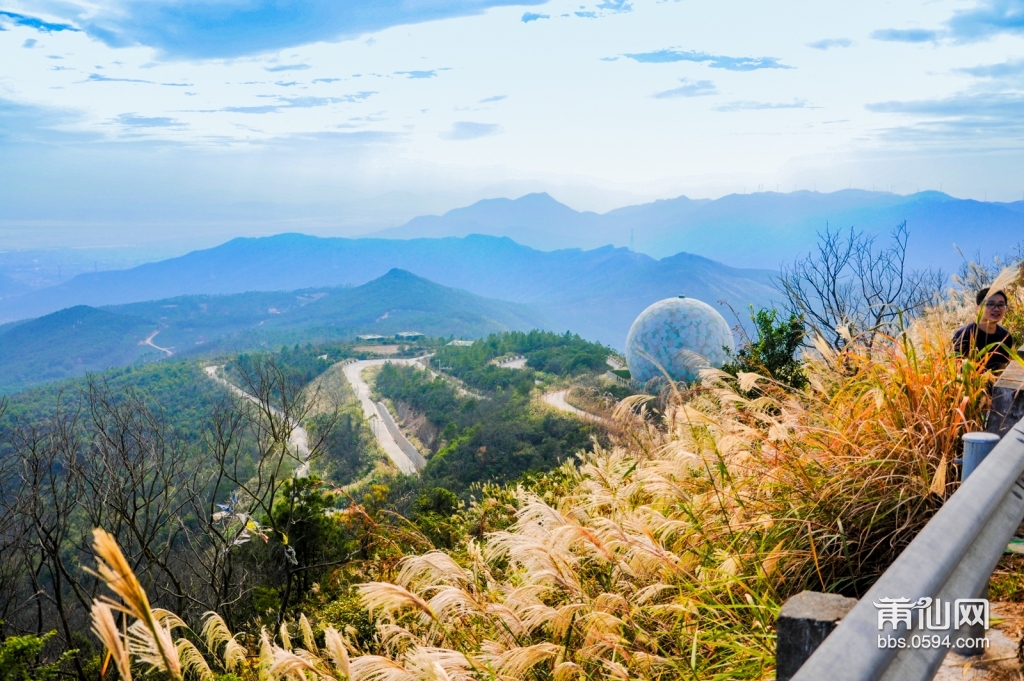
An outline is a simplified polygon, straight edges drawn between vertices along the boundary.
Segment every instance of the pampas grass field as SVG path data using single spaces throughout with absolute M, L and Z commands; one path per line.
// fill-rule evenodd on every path
M 991 378 L 977 357 L 954 358 L 949 340 L 954 329 L 974 317 L 973 300 L 953 295 L 869 350 L 852 342 L 840 353 L 821 343 L 805 354 L 806 389 L 795 390 L 759 374 L 706 371 L 699 386 L 670 386 L 663 394 L 630 396 L 615 407 L 612 443 L 563 466 L 541 482 L 487 493 L 460 512 L 470 527 L 500 498 L 510 522 L 472 532 L 453 551 L 430 550 L 339 570 L 339 581 L 349 580 L 353 600 L 374 622 L 373 636 L 362 636 L 315 607 L 272 632 L 265 628 L 235 636 L 214 612 L 190 629 L 170 612 L 152 610 L 110 536 L 97 530 L 98 573 L 114 596 L 98 598 L 93 613 L 95 631 L 108 650 L 108 666 L 126 680 L 156 672 L 177 679 L 343 679 L 383 681 L 642 679 L 756 679 L 773 677 L 774 621 L 783 600 L 804 589 L 861 596 L 957 487 L 956 459 L 962 433 L 982 428 Z M 1018 316 L 1024 302 L 1013 271 L 999 280 Z

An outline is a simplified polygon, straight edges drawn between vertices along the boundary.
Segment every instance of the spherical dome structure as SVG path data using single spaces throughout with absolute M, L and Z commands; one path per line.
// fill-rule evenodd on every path
M 664 377 L 663 369 L 676 381 L 693 382 L 699 369 L 709 366 L 720 367 L 729 359 L 724 348 L 732 352 L 735 346 L 731 330 L 722 315 L 705 303 L 696 299 L 680 296 L 659 301 L 646 308 L 632 324 L 626 339 L 625 357 L 632 378 L 643 383 L 653 378 Z

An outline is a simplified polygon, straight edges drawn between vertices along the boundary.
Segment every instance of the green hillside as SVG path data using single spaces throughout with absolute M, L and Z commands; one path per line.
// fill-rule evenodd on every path
M 146 337 L 151 325 L 146 319 L 83 306 L 77 306 L 31 321 L 6 327 L 0 331 L 0 392 L 13 392 L 22 388 L 106 368 L 111 366 L 129 364 L 139 359 L 163 355 L 154 349 L 138 344 Z
M 211 295 L 189 296 L 104 308 L 113 312 L 145 318 L 160 326 L 159 344 L 179 354 L 213 343 L 224 349 L 236 350 L 267 343 L 272 345 L 307 340 L 334 340 L 350 338 L 363 333 L 387 335 L 412 330 L 435 336 L 477 337 L 500 331 L 544 326 L 544 319 L 525 306 L 485 298 L 457 289 L 442 286 L 395 268 L 383 276 L 359 287 L 326 287 L 287 292 L 256 292 L 218 296 Z
M 207 378 L 196 362 L 172 360 L 140 366 L 118 367 L 99 372 L 92 376 L 94 385 L 121 400 L 130 394 L 139 395 L 147 407 L 159 416 L 159 424 L 175 436 L 193 443 L 199 439 L 201 430 L 226 395 L 226 390 Z M 37 386 L 8 397 L 6 410 L 0 420 L 0 436 L 17 422 L 40 424 L 51 418 L 59 411 L 80 414 L 89 402 L 89 378 L 80 377 Z
M 433 336 L 479 337 L 506 330 L 522 330 L 546 325 L 544 319 L 525 306 L 489 299 L 434 283 L 398 269 L 359 287 L 329 287 L 289 292 L 254 292 L 229 295 L 190 296 L 101 308 L 77 306 L 32 321 L 0 327 L 0 393 L 11 393 L 24 388 L 112 367 L 176 356 L 235 351 L 293 343 L 349 340 L 360 334 L 392 335 L 401 331 L 416 331 Z M 144 344 L 149 337 L 153 345 Z

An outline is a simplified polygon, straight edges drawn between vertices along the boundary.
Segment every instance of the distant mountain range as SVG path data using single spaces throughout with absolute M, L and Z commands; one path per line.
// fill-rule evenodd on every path
M 426 333 L 472 337 L 505 328 L 565 329 L 620 349 L 632 320 L 651 302 L 683 293 L 722 307 L 729 322 L 745 321 L 747 306 L 768 307 L 779 300 L 771 280 L 779 265 L 811 250 L 821 229 L 853 226 L 881 236 L 906 219 L 910 233 L 909 267 L 938 267 L 952 273 L 966 257 L 1009 254 L 1024 246 L 1024 202 L 990 203 L 956 199 L 936 191 L 904 196 L 850 189 L 830 194 L 807 192 L 730 195 L 717 200 L 672 199 L 618 209 L 605 214 L 575 211 L 545 194 L 482 201 L 438 216 L 424 216 L 380 233 L 383 238 L 344 239 L 285 234 L 263 238 L 240 238 L 212 248 L 128 269 L 82 273 L 59 285 L 42 288 L 25 278 L 35 265 L 11 252 L 0 275 L 0 322 L 14 322 L 0 327 L 0 386 L 20 386 L 113 365 L 174 353 L 250 347 L 257 344 L 350 336 L 360 331 L 392 332 L 410 327 Z
M 545 194 L 530 194 L 517 199 L 489 199 L 436 216 L 420 216 L 405 224 L 370 235 L 394 239 L 458 237 L 474 234 L 504 236 L 536 249 L 591 248 L 607 245 L 628 246 L 659 259 L 680 252 L 693 253 L 739 267 L 775 269 L 814 247 L 817 233 L 827 228 L 857 227 L 871 234 L 887 234 L 904 219 L 910 231 L 909 262 L 914 268 L 935 267 L 953 273 L 962 261 L 957 246 L 970 258 L 978 251 L 985 258 L 1006 254 L 1024 240 L 1024 202 L 994 203 L 957 199 L 933 190 L 906 196 L 858 190 L 845 190 L 827 194 L 813 192 L 733 194 L 714 200 L 691 200 L 686 196 L 618 209 L 602 214 L 575 211 Z
M 392 335 L 400 331 L 417 331 L 428 334 L 474 338 L 505 330 L 525 330 L 547 326 L 547 320 L 522 305 L 489 299 L 434 283 L 397 268 L 359 287 L 323 287 L 285 293 L 246 293 L 230 295 L 194 295 L 101 308 L 78 305 L 33 320 L 0 326 L 0 393 L 13 392 L 34 385 L 111 367 L 176 355 L 230 351 L 302 341 L 347 340 L 359 333 Z
M 105 306 L 200 294 L 231 294 L 252 291 L 292 291 L 308 288 L 363 284 L 397 267 L 443 285 L 463 289 L 473 294 L 528 305 L 555 331 L 571 330 L 589 339 L 620 347 L 633 320 L 647 305 L 662 298 L 683 294 L 714 304 L 722 300 L 740 311 L 742 318 L 748 305 L 765 306 L 777 296 L 771 284 L 771 271 L 734 269 L 708 259 L 683 253 L 658 260 L 623 248 L 573 249 L 545 252 L 520 245 L 510 239 L 487 236 L 456 238 L 400 240 L 320 238 L 293 233 L 263 238 L 239 238 L 217 247 L 126 270 L 83 274 L 63 284 L 0 301 L 0 321 L 35 317 L 76 305 Z

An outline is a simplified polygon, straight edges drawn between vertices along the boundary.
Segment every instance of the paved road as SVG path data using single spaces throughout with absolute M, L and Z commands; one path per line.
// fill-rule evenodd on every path
M 372 366 L 379 366 L 386 363 L 405 364 L 419 363 L 416 359 L 396 359 L 385 359 L 361 360 L 344 365 L 344 373 L 360 402 L 366 419 L 374 424 L 374 430 L 379 443 L 399 470 L 406 474 L 416 474 L 425 466 L 426 461 L 396 428 L 396 433 L 401 440 L 405 440 L 401 446 L 389 427 L 387 421 L 383 420 L 377 406 L 370 397 L 370 388 L 362 376 L 363 371 Z
M 305 478 L 309 473 L 309 459 L 308 433 L 299 423 L 291 422 L 292 429 L 289 440 L 302 464 L 296 472 L 296 477 Z M 259 404 L 259 400 L 254 396 L 242 390 L 221 377 L 218 372 L 222 367 L 213 365 L 204 367 L 204 371 L 209 378 L 226 387 L 234 394 L 255 404 Z M 271 406 L 271 411 L 277 416 L 283 416 L 281 411 Z
M 542 398 L 545 403 L 561 411 L 572 414 L 584 420 L 588 420 L 608 426 L 612 426 L 614 424 L 607 419 L 601 417 L 579 409 L 571 405 L 566 401 L 567 389 L 545 393 Z
M 173 355 L 173 353 L 170 349 L 158 346 L 152 341 L 161 330 L 156 330 L 151 333 L 146 339 L 140 342 L 140 345 L 147 345 L 165 353 L 168 357 Z

